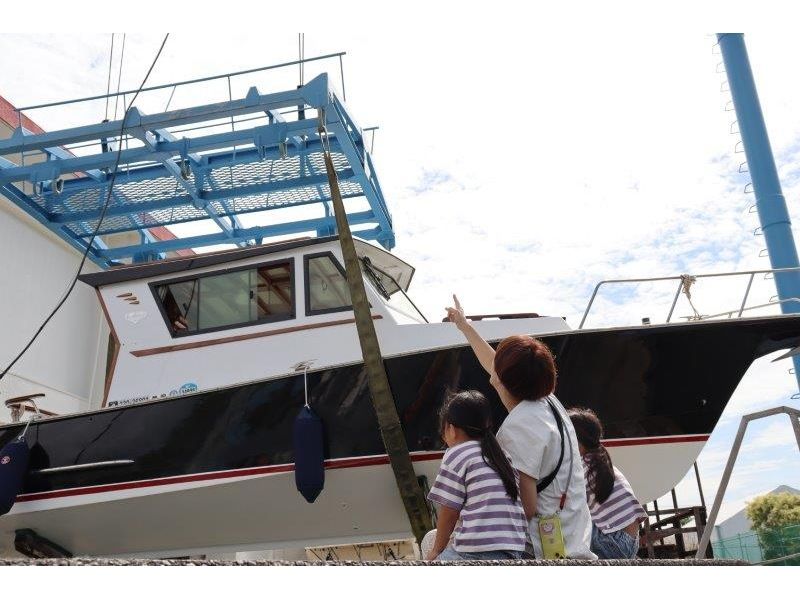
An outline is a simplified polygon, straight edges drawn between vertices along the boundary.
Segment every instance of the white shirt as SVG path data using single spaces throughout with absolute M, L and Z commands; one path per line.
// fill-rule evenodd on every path
M 560 516 L 566 551 L 569 558 L 584 559 L 597 559 L 596 555 L 590 551 L 591 533 L 591 519 L 586 497 L 586 488 L 582 462 L 574 429 L 568 415 L 558 400 L 552 394 L 550 397 L 561 416 L 564 426 L 565 440 L 563 461 L 555 479 L 537 498 L 537 515 L 550 516 L 558 511 L 561 497 L 569 481 L 566 501 Z M 542 399 L 534 401 L 528 400 L 523 401 L 510 411 L 497 434 L 498 443 L 509 455 L 516 469 L 537 480 L 541 480 L 555 469 L 560 454 L 561 440 L 554 416 L 546 401 Z M 538 517 L 534 516 L 528 525 L 536 558 L 543 558 L 538 526 Z M 570 451 L 568 441 L 572 444 L 573 458 L 570 470 Z

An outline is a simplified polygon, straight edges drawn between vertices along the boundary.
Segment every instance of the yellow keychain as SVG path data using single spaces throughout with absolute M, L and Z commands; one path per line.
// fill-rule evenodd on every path
M 557 512 L 556 514 L 546 517 L 539 517 L 538 526 L 542 549 L 544 559 L 561 559 L 566 558 L 566 550 L 562 530 L 561 521 Z

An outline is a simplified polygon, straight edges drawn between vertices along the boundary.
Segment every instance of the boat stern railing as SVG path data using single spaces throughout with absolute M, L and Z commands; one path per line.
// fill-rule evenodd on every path
M 685 294 L 694 312 L 692 316 L 683 316 L 690 321 L 703 320 L 724 317 L 741 317 L 744 312 L 775 305 L 800 304 L 800 297 L 791 297 L 779 300 L 776 296 L 771 297 L 768 303 L 751 306 L 746 306 L 756 274 L 764 274 L 766 279 L 778 274 L 793 272 L 800 274 L 800 267 L 765 269 L 692 275 L 684 274 L 674 276 L 602 280 L 596 285 L 581 319 L 578 329 L 583 329 L 585 323 L 601 287 L 608 285 L 631 284 L 650 282 L 677 281 L 678 284 L 666 318 L 666 324 L 671 321 L 681 292 Z M 692 304 L 690 288 L 697 280 L 711 278 L 737 277 L 735 276 L 749 276 L 747 285 L 741 303 L 738 308 L 709 315 L 701 315 Z

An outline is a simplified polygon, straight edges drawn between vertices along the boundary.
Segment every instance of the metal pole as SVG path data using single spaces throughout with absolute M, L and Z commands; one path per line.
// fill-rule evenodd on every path
M 699 543 L 696 558 L 701 558 L 705 555 L 710 539 L 711 532 L 714 528 L 723 497 L 729 481 L 749 420 L 749 416 L 744 416 L 741 420 L 733 446 L 732 450 L 730 454 L 710 513 L 702 536 Z
M 666 322 L 669 323 L 673 314 L 675 308 L 680 295 L 681 289 L 683 288 L 683 284 L 682 280 L 681 280 L 676 291 L 672 304 L 667 317 Z
M 743 298 L 739 313 L 738 312 L 738 317 L 741 317 L 745 307 L 754 278 L 755 274 L 751 274 L 747 286 L 746 291 Z
M 324 109 L 320 111 L 320 122 L 319 133 L 323 143 L 324 156 L 334 213 L 344 260 L 348 284 L 372 403 L 375 410 L 382 438 L 394 473 L 395 479 L 415 537 L 419 543 L 427 531 L 431 529 L 430 515 L 412 464 L 405 436 L 389 384 L 381 353 L 354 243 L 340 191 L 328 141 Z
M 696 460 L 693 465 L 694 470 L 698 487 L 700 499 L 702 508 L 706 510 L 706 505 L 699 472 L 698 466 Z
M 582 329 L 595 298 L 601 285 L 602 285 L 607 281 L 602 281 L 597 284 L 595 288 L 579 325 L 577 329 Z
M 797 413 L 787 412 L 788 417 L 789 416 L 793 429 L 798 447 L 798 450 L 800 450 L 800 420 L 798 417 Z
M 754 191 L 759 219 L 764 236 L 772 268 L 796 267 L 800 265 L 794 240 L 788 211 L 779 180 L 744 40 L 742 33 L 718 33 L 717 38 L 720 46 Z M 783 300 L 800 296 L 800 275 L 791 272 L 774 276 L 779 298 Z M 781 303 L 782 313 L 800 313 L 800 305 L 794 302 Z M 794 357 L 796 379 L 800 387 L 800 357 Z
M 744 434 L 748 425 L 752 421 L 780 414 L 786 414 L 790 417 L 795 434 L 798 440 L 798 447 L 800 451 L 800 423 L 798 419 L 800 413 L 797 409 L 781 406 L 743 416 L 726 465 L 706 526 L 699 543 L 696 558 L 702 558 L 708 548 L 711 532 L 713 530 L 730 477 L 743 440 Z

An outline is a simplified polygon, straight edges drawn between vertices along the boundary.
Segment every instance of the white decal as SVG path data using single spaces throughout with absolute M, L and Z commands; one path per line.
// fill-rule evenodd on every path
M 130 312 L 124 315 L 126 320 L 133 324 L 136 324 L 142 320 L 148 315 L 146 311 L 136 311 L 134 312 Z

